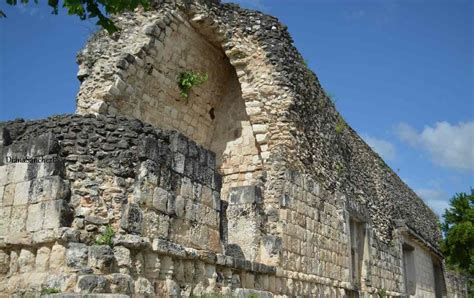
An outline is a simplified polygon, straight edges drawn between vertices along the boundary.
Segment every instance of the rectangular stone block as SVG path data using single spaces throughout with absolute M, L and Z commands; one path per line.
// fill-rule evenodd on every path
M 60 159 L 58 155 L 49 155 L 44 157 L 47 159 L 52 160 L 52 162 L 47 162 L 39 164 L 30 164 L 28 168 L 28 174 L 30 179 L 51 176 L 57 176 L 64 177 L 65 173 L 65 166 L 64 161 Z M 37 165 L 36 170 L 36 174 L 31 172 L 35 170 L 33 165 Z
M 50 154 L 54 154 L 59 152 L 59 144 L 57 140 L 51 132 L 47 132 L 35 138 L 31 139 L 28 145 L 28 156 L 35 157 L 45 156 Z
M 28 232 L 32 232 L 37 231 L 41 229 L 43 225 L 44 213 L 44 211 L 41 203 L 35 203 L 37 204 L 32 204 L 28 206 L 27 224 L 26 228 Z
M 28 163 L 15 163 L 14 166 L 9 168 L 9 172 L 8 183 L 16 183 L 25 181 L 27 178 Z
M 32 189 L 29 200 L 30 203 L 34 203 L 42 201 L 67 199 L 70 193 L 69 181 L 61 179 L 59 176 L 51 176 L 33 180 L 31 189 Z
M 20 182 L 15 185 L 15 191 L 13 205 L 17 206 L 20 205 L 24 205 L 28 203 L 29 194 L 31 182 L 29 181 L 25 181 L 27 182 Z
M 11 211 L 11 207 L 3 206 L 4 207 L 0 207 L 0 238 L 3 236 L 7 235 L 9 226 Z M 1 239 L 0 241 L 1 243 Z
M 173 153 L 172 168 L 175 172 L 182 174 L 184 174 L 185 170 L 185 161 L 186 159 L 184 154 L 177 152 Z
M 9 232 L 10 236 L 12 234 L 23 232 L 26 230 L 27 207 L 27 206 L 22 205 L 24 206 L 16 206 L 12 207 L 10 219 Z
M 121 227 L 128 232 L 134 234 L 140 234 L 142 229 L 143 218 L 143 214 L 141 208 L 136 204 L 130 203 L 132 204 L 129 204 L 125 205 L 122 211 L 121 222 Z
M 221 203 L 220 192 L 216 191 L 213 191 L 212 196 L 213 196 L 212 207 L 214 210 L 219 211 L 221 210 Z
M 179 152 L 185 155 L 189 154 L 188 153 L 188 142 L 186 137 L 179 133 L 175 133 L 170 136 L 170 147 L 173 152 Z
M 44 210 L 44 214 L 43 229 L 52 229 L 60 227 L 65 225 L 68 220 L 71 220 L 67 217 L 69 216 L 69 211 L 66 206 L 65 201 L 61 200 L 52 200 L 50 201 L 42 202 L 42 207 Z
M 161 188 L 157 187 L 154 191 L 153 198 L 153 207 L 158 210 L 165 213 L 167 212 L 167 208 L 168 200 L 170 199 L 171 195 L 169 192 Z
M 184 176 L 181 182 L 181 187 L 180 192 L 181 196 L 182 196 L 188 199 L 191 198 L 192 198 L 193 192 L 193 184 L 190 178 Z
M 4 165 L 0 166 L 0 186 L 5 186 L 8 182 L 8 171 L 10 167 L 7 165 Z
M 242 186 L 230 188 L 229 193 L 229 203 L 230 205 L 235 204 L 250 204 L 257 203 L 261 202 L 262 197 L 260 188 L 257 187 L 253 185 L 249 186 Z
M 156 139 L 152 137 L 146 137 L 140 141 L 138 148 L 138 155 L 140 159 L 149 159 L 159 163 L 160 160 L 160 155 L 158 143 L 157 139 Z

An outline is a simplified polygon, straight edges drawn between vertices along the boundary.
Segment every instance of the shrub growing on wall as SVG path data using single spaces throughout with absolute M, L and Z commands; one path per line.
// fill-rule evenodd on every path
M 201 85 L 202 84 L 208 80 L 208 74 L 206 73 L 202 74 L 197 72 L 191 71 L 186 71 L 181 73 L 178 79 L 178 85 L 180 89 L 180 94 L 184 99 L 188 99 L 191 89 L 195 86 Z

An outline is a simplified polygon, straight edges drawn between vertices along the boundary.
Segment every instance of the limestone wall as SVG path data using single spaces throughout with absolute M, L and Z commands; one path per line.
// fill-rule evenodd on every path
M 268 276 L 275 276 L 275 268 L 236 257 L 224 255 L 221 240 L 221 175 L 216 172 L 215 155 L 179 133 L 160 130 L 139 121 L 122 117 L 64 116 L 30 122 L 16 121 L 3 124 L 1 205 L 2 221 L 0 236 L 1 268 L 0 293 L 26 293 L 52 287 L 63 292 L 144 294 L 166 296 L 174 292 L 185 295 L 217 291 L 252 293 L 251 289 L 270 290 Z M 96 242 L 110 227 L 115 234 L 110 245 Z M 15 158 L 43 158 L 39 162 L 15 162 Z

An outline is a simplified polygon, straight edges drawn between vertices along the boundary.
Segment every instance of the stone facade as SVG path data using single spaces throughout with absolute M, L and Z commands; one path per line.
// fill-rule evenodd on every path
M 33 294 L 49 288 L 77 294 L 106 293 L 155 297 L 185 297 L 215 293 L 240 297 L 291 297 L 295 296 L 334 297 L 373 296 L 466 297 L 465 280 L 445 270 L 438 244 L 440 233 L 436 216 L 424 203 L 343 120 L 311 71 L 306 68 L 285 27 L 273 17 L 210 0 L 192 1 L 155 1 L 153 10 L 123 14 L 114 18 L 121 31 L 110 36 L 103 32 L 96 33 L 78 56 L 80 88 L 77 98 L 77 114 L 61 116 L 35 121 L 13 121 L 1 124 L 0 212 L 0 293 Z M 188 99 L 181 98 L 177 82 L 179 75 L 186 71 L 206 72 L 209 81 L 192 89 Z M 12 162 L 12 158 L 43 158 L 39 163 Z

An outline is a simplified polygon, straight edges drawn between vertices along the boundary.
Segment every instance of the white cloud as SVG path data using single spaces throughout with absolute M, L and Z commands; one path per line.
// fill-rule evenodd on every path
M 371 148 L 381 156 L 385 160 L 394 160 L 396 155 L 396 151 L 394 145 L 391 143 L 385 140 L 372 137 L 366 134 L 362 136 L 362 137 Z
M 429 188 L 421 188 L 415 190 L 418 196 L 422 198 L 428 206 L 429 206 L 440 216 L 444 215 L 444 210 L 449 207 L 449 198 L 447 194 L 442 190 L 438 188 L 431 189 Z
M 436 164 L 446 167 L 461 170 L 474 170 L 474 121 L 468 122 L 463 122 L 453 125 L 445 121 L 436 123 L 434 127 L 425 126 L 422 132 L 418 133 L 413 127 L 405 123 L 400 123 L 395 130 L 399 138 L 403 141 L 412 146 L 421 148 L 429 153 L 432 161 Z

